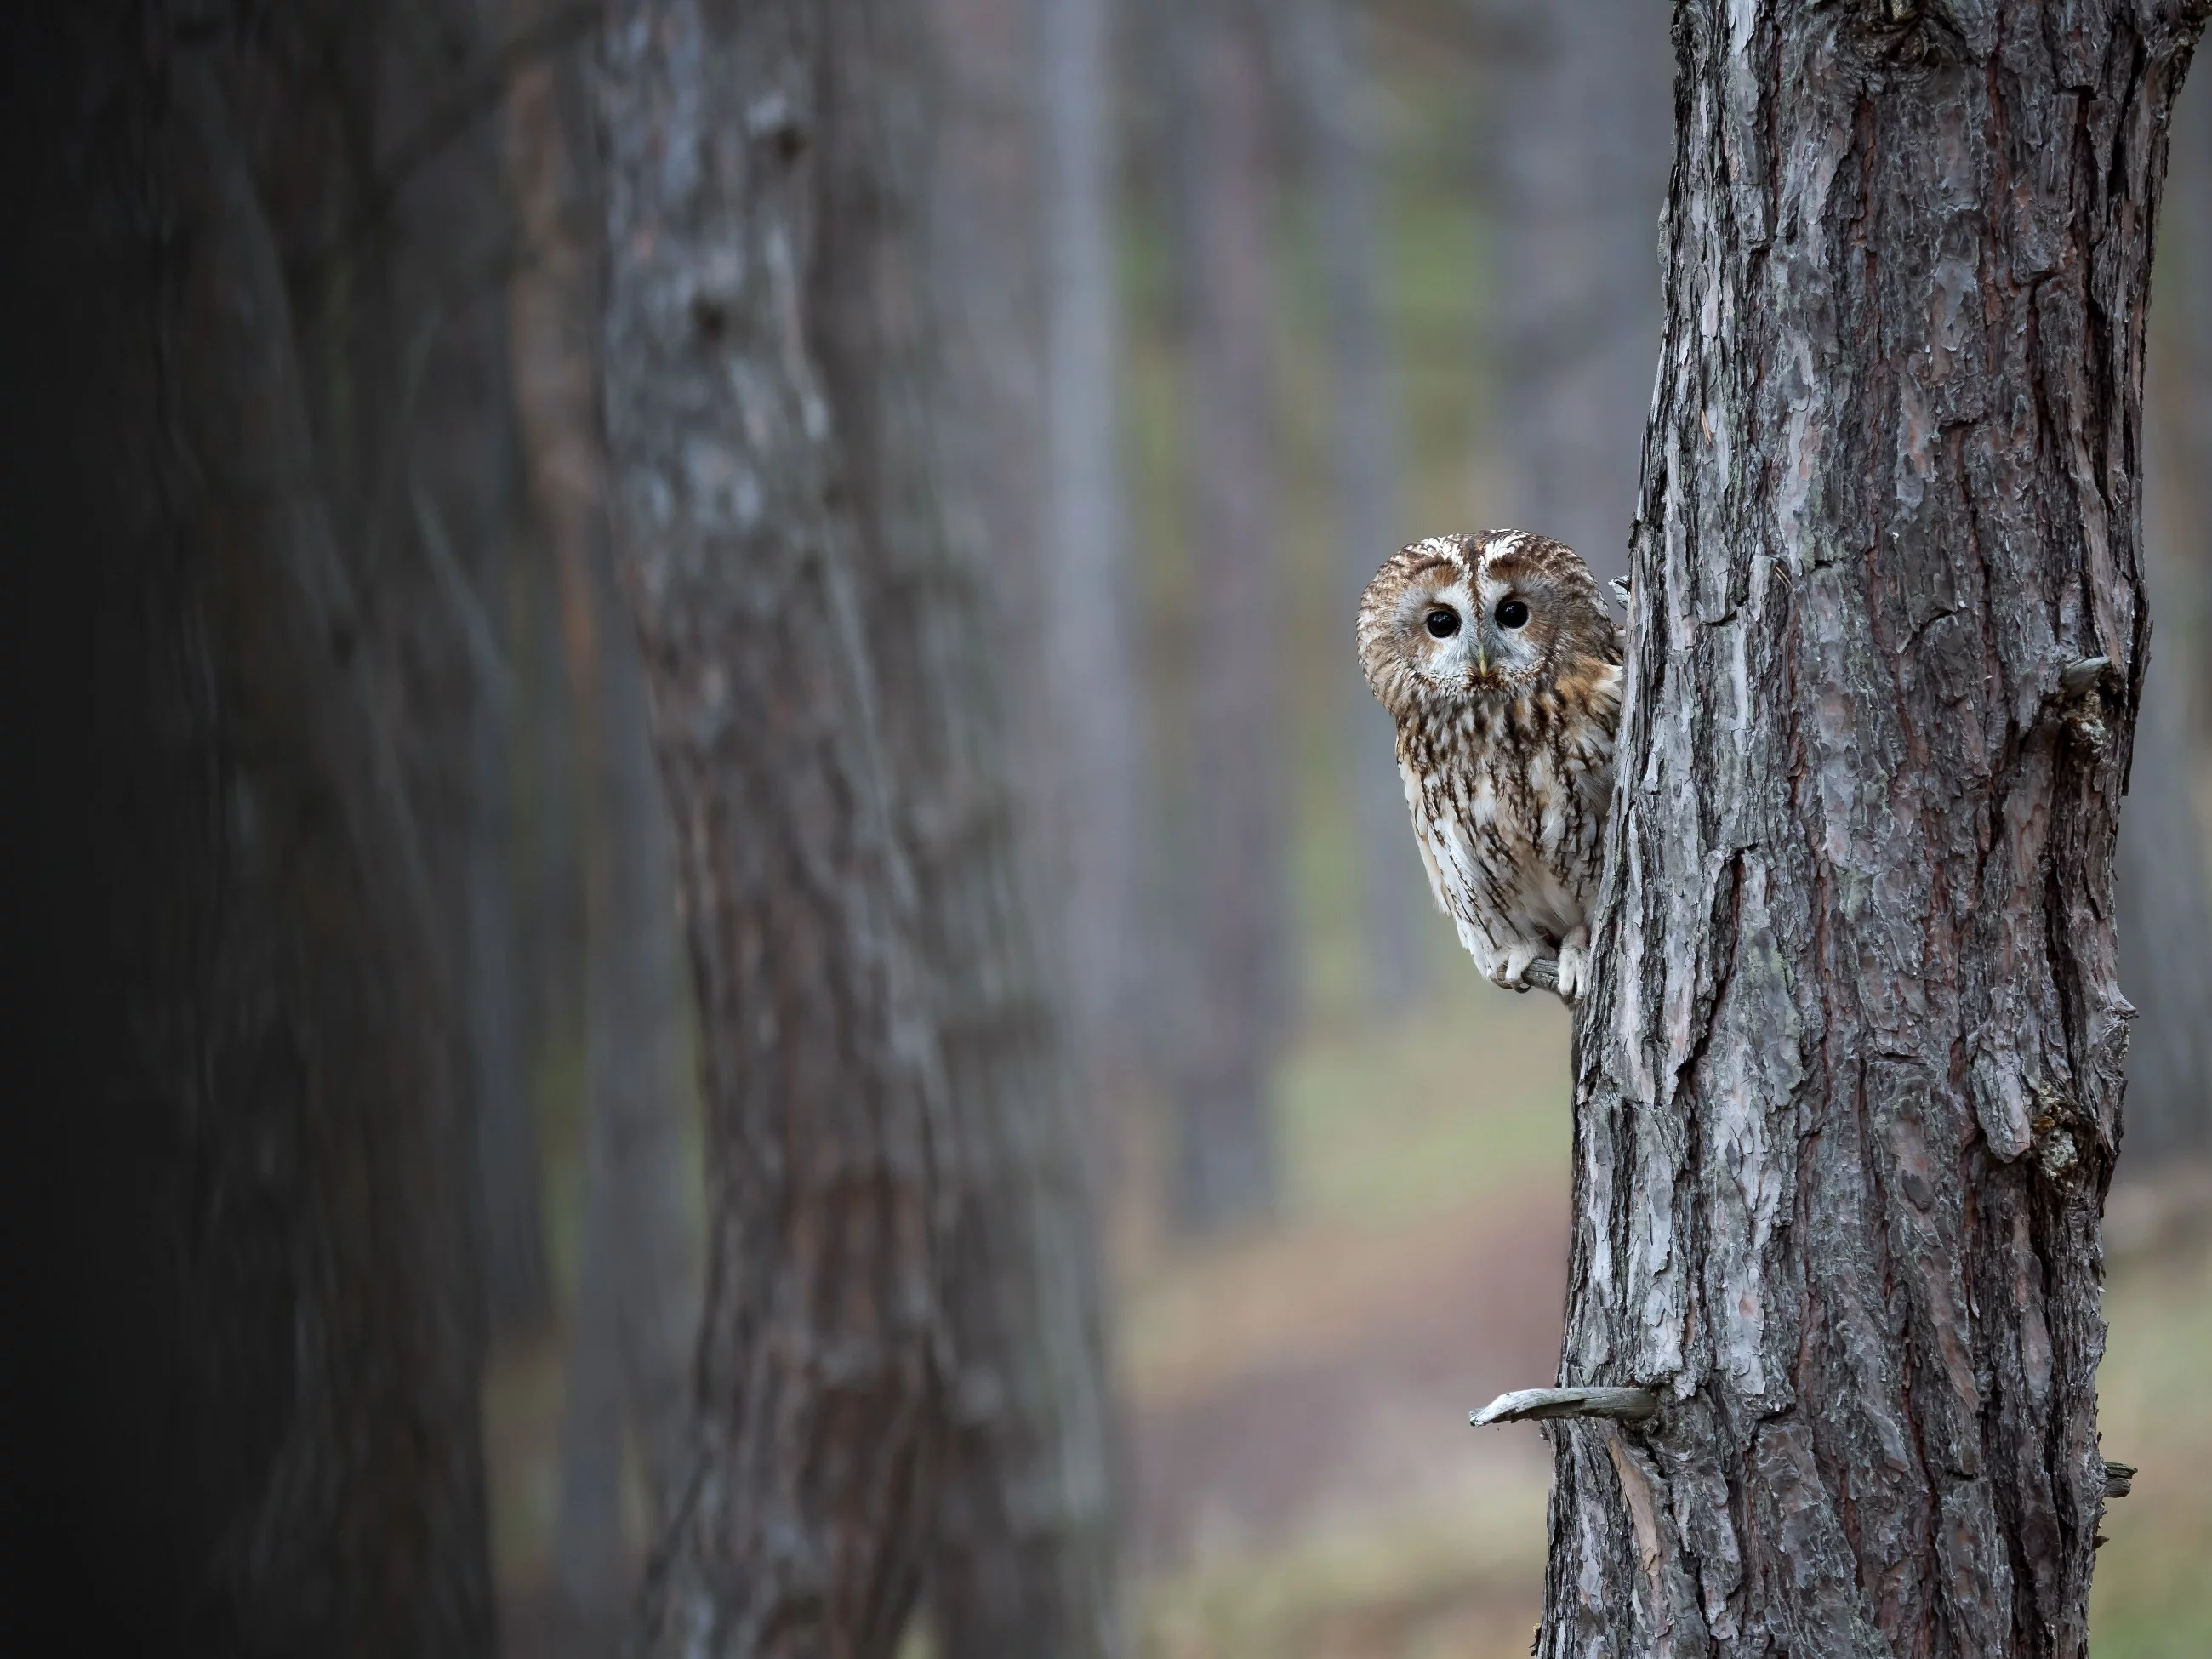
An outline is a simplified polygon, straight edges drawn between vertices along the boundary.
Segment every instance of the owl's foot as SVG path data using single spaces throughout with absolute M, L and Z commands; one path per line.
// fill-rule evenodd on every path
M 1558 994 L 1571 1006 L 1576 1006 L 1589 982 L 1593 967 L 1587 929 L 1579 927 L 1573 930 L 1561 944 L 1558 952 Z
M 1528 971 L 1533 963 L 1546 954 L 1547 948 L 1540 941 L 1521 941 L 1504 946 L 1491 963 L 1487 975 L 1497 985 L 1519 994 L 1524 994 L 1529 989 Z

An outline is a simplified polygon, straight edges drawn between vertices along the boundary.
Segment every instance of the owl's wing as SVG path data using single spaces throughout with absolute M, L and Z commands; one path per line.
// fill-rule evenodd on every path
M 1451 915 L 1444 879 L 1432 842 L 1432 830 L 1425 811 L 1422 790 L 1419 776 L 1409 765 L 1401 761 L 1399 769 L 1422 861 L 1439 914 Z

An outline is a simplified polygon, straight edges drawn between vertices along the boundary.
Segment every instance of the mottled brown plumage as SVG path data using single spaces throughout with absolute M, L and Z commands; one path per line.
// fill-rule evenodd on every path
M 1439 536 L 1401 549 L 1370 581 L 1359 607 L 1358 641 L 1363 672 L 1397 726 L 1397 761 L 1434 894 L 1482 973 L 1500 985 L 1523 991 L 1530 963 L 1556 957 L 1561 996 L 1572 1002 L 1588 981 L 1589 913 L 1596 896 L 1621 686 L 1621 639 L 1584 562 L 1563 544 L 1525 532 L 1500 529 L 1482 534 Z

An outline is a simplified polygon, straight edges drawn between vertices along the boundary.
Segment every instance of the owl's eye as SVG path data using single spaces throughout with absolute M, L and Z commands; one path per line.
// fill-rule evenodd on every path
M 1529 609 L 1526 603 L 1516 599 L 1509 599 L 1500 603 L 1494 614 L 1495 619 L 1499 626 L 1509 630 L 1517 630 L 1526 624 L 1529 617 Z
M 1446 639 L 1454 635 L 1460 630 L 1461 620 L 1456 612 L 1448 608 L 1437 607 L 1428 611 L 1425 620 L 1425 624 L 1429 634 L 1437 639 Z

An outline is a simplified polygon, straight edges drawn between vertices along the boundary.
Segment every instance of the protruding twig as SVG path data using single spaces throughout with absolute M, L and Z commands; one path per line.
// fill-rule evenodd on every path
M 1573 1417 L 1589 1417 L 1636 1423 L 1645 1421 L 1656 1413 L 1660 1402 L 1652 1392 L 1640 1388 L 1582 1387 L 1525 1389 L 1502 1395 L 1481 1409 L 1469 1415 L 1472 1426 L 1491 1426 L 1513 1422 Z
M 1536 989 L 1557 992 L 1559 988 L 1559 963 L 1554 959 L 1540 958 L 1529 963 L 1522 976 L 1525 985 Z
M 2105 1460 L 2106 1480 L 2106 1496 L 2108 1499 L 2129 1496 L 2132 1488 L 2132 1481 L 2138 1471 L 2135 1465 L 2108 1460 Z
M 2103 654 L 2078 659 L 2067 665 L 2059 672 L 2059 687 L 2063 695 L 2069 699 L 2079 699 L 2094 688 L 2111 665 L 2110 659 Z
M 1625 607 L 1630 604 L 1632 590 L 1629 580 L 1625 577 L 1617 577 L 1611 580 L 1610 586 L 1621 605 Z

